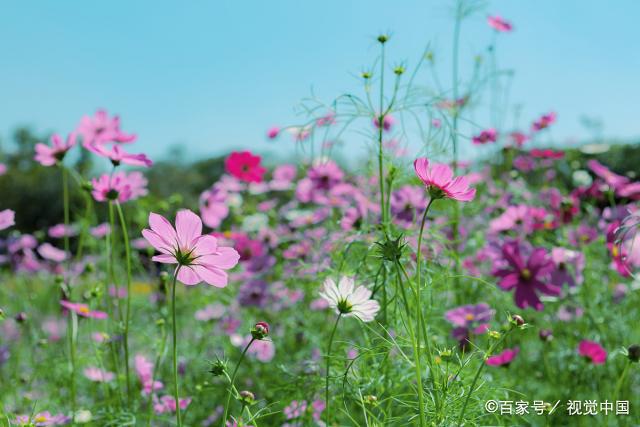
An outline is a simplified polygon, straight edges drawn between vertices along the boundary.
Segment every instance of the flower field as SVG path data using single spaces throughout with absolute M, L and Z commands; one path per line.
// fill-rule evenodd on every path
M 267 129 L 263 149 L 236 149 L 217 160 L 211 181 L 169 179 L 167 162 L 141 153 L 134 124 L 103 108 L 79 117 L 77 126 L 43 137 L 25 138 L 20 150 L 2 152 L 0 223 L 0 426 L 384 426 L 579 425 L 640 426 L 640 236 L 640 169 L 621 168 L 596 149 L 567 149 L 551 143 L 550 132 L 563 115 L 552 111 L 512 123 L 505 118 L 509 104 L 498 108 L 503 75 L 496 68 L 494 44 L 467 74 L 458 70 L 456 50 L 451 87 L 425 86 L 420 76 L 436 73 L 434 54 L 427 49 L 413 68 L 390 61 L 395 38 L 384 34 L 375 37 L 375 59 L 357 78 L 359 87 L 325 105 L 314 98 L 303 101 L 301 123 Z M 486 29 L 495 39 L 509 36 L 515 25 L 496 15 L 488 16 Z M 290 146 L 290 160 L 276 160 L 267 153 L 274 144 Z M 38 176 L 32 192 L 19 190 L 23 176 Z M 357 160 L 349 150 L 365 141 L 367 156 Z M 466 11 L 458 10 L 457 25 L 468 19 Z

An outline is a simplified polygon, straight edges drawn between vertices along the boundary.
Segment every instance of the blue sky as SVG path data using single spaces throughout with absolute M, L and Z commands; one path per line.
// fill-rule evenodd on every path
M 447 78 L 451 52 L 452 0 L 408 0 L 395 2 L 374 0 L 272 1 L 123 1 L 38 1 L 4 2 L 0 9 L 0 134 L 5 140 L 17 125 L 31 125 L 35 130 L 66 133 L 76 125 L 82 115 L 103 107 L 122 116 L 124 130 L 139 133 L 138 149 L 156 157 L 165 153 L 170 145 L 184 144 L 190 157 L 219 154 L 234 149 L 285 152 L 293 147 L 287 138 L 269 146 L 263 135 L 270 125 L 297 122 L 294 107 L 312 90 L 327 102 L 340 93 L 357 89 L 360 82 L 353 76 L 373 62 L 378 54 L 375 36 L 384 30 L 393 33 L 388 52 L 392 63 L 406 60 L 410 67 L 430 42 Z M 640 40 L 640 2 L 633 0 L 602 1 L 554 0 L 495 0 L 462 27 L 461 74 L 469 73 L 473 54 L 483 50 L 492 38 L 485 21 L 487 14 L 500 14 L 514 23 L 515 31 L 498 39 L 499 65 L 516 70 L 511 100 L 522 105 L 522 116 L 527 121 L 551 109 L 558 112 L 559 120 L 552 137 L 561 141 L 584 138 L 588 134 L 578 121 L 582 114 L 602 119 L 607 137 L 640 138 L 637 102 L 640 97 L 640 56 L 634 43 Z

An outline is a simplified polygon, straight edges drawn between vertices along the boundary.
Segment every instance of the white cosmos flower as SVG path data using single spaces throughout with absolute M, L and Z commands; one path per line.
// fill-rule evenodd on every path
M 371 299 L 371 291 L 363 286 L 355 286 L 354 279 L 350 277 L 342 276 L 337 285 L 333 279 L 329 278 L 325 280 L 323 289 L 320 293 L 321 298 L 327 301 L 330 307 L 335 310 L 337 314 L 341 314 L 346 317 L 354 316 L 364 322 L 369 322 L 373 320 L 380 309 L 379 303 L 375 300 Z

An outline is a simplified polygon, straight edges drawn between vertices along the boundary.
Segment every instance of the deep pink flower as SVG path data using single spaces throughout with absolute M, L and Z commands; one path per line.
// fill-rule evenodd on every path
M 195 285 L 203 281 L 217 287 L 226 287 L 228 280 L 228 276 L 225 270 L 231 269 L 238 263 L 240 256 L 234 248 L 230 247 L 219 246 L 216 238 L 211 235 L 202 235 L 202 221 L 196 214 L 189 210 L 181 210 L 176 214 L 175 229 L 163 216 L 153 213 L 149 213 L 149 224 L 152 229 L 144 229 L 142 233 L 144 237 L 162 255 L 156 255 L 152 259 L 157 262 L 172 264 L 179 264 L 177 279 L 186 285 Z
M 469 187 L 469 182 L 466 176 L 453 177 L 453 170 L 447 164 L 435 164 L 430 167 L 428 159 L 423 157 L 415 160 L 414 165 L 415 172 L 426 186 L 432 198 L 441 198 L 445 197 L 464 202 L 470 201 L 474 199 L 476 193 L 475 189 Z
M 608 168 L 596 160 L 592 159 L 587 162 L 587 165 L 591 171 L 606 182 L 606 184 L 614 190 L 618 190 L 625 186 L 629 183 L 629 179 L 626 177 L 617 174 L 613 172 Z
M 532 127 L 532 131 L 535 132 L 542 130 L 548 127 L 552 124 L 556 122 L 557 116 L 555 112 L 550 112 L 550 113 L 542 115 L 539 119 L 533 122 Z
M 107 111 L 101 109 L 97 111 L 93 117 L 88 116 L 84 116 L 75 131 L 83 137 L 83 144 L 90 144 L 92 143 L 101 144 L 113 142 L 120 143 L 127 143 L 135 141 L 137 135 L 123 133 L 120 129 L 120 120 L 118 116 L 109 117 Z
M 52 166 L 62 161 L 68 150 L 72 148 L 76 143 L 77 135 L 72 132 L 67 137 L 66 141 L 63 141 L 61 137 L 57 134 L 53 134 L 51 137 L 51 146 L 41 143 L 37 143 L 35 146 L 35 154 L 34 159 L 44 166 Z
M 564 152 L 560 150 L 546 149 L 533 149 L 529 152 L 532 157 L 536 158 L 554 160 L 558 160 L 564 158 Z
M 578 350 L 579 355 L 590 359 L 593 364 L 605 364 L 607 357 L 607 351 L 599 344 L 593 341 L 587 340 L 583 340 L 579 343 Z
M 60 303 L 63 307 L 74 312 L 78 315 L 84 317 L 98 319 L 105 319 L 108 317 L 107 313 L 100 311 L 96 311 L 90 310 L 86 304 L 80 303 L 75 303 L 61 299 Z
M 472 143 L 478 145 L 483 145 L 489 143 L 493 143 L 497 141 L 497 131 L 493 128 L 483 130 L 480 134 L 472 137 Z
M 225 160 L 225 169 L 227 173 L 245 182 L 253 182 L 258 183 L 262 182 L 266 169 L 261 166 L 261 157 L 253 154 L 247 150 L 242 152 L 232 152 Z
M 116 200 L 121 203 L 136 199 L 147 194 L 147 188 L 146 190 L 147 181 L 143 174 L 137 171 L 126 173 L 123 171 L 118 171 L 111 175 L 105 174 L 96 179 L 92 179 L 92 194 L 95 200 L 102 202 L 112 200 Z
M 514 296 L 516 304 L 519 308 L 531 307 L 537 310 L 543 310 L 543 305 L 537 294 L 539 292 L 543 294 L 556 296 L 560 294 L 561 288 L 548 282 L 548 276 L 553 269 L 554 265 L 544 248 L 535 248 L 527 261 L 523 258 L 520 252 L 520 244 L 514 241 L 505 243 L 502 248 L 502 255 L 508 266 L 494 271 L 494 275 L 501 278 L 499 285 L 503 290 L 508 291 L 515 288 Z
M 154 411 L 158 414 L 169 413 L 176 412 L 176 402 L 174 397 L 166 395 L 162 396 L 159 400 L 154 394 L 153 399 L 153 403 Z M 186 409 L 191 402 L 192 399 L 190 397 L 186 398 L 180 398 L 179 401 L 180 409 L 182 410 Z
M 110 148 L 103 144 L 90 143 L 88 144 L 82 144 L 85 148 L 95 154 L 109 159 L 114 166 L 117 166 L 121 164 L 127 164 L 133 166 L 149 167 L 154 163 L 144 154 L 131 154 L 126 152 L 118 145 L 114 145 Z
M 463 347 L 471 334 L 482 334 L 486 332 L 489 326 L 488 323 L 496 312 L 490 308 L 488 304 L 484 303 L 474 305 L 464 305 L 448 311 L 445 314 L 445 318 L 455 327 L 451 334 Z
M 279 127 L 275 126 L 268 129 L 267 134 L 268 139 L 273 139 L 277 138 L 280 132 L 280 131 Z
M 508 366 L 512 362 L 519 352 L 519 348 L 517 347 L 511 349 L 506 349 L 499 354 L 490 357 L 486 359 L 485 363 L 490 366 Z
M 395 123 L 395 118 L 389 114 L 386 114 L 383 119 L 382 122 L 382 127 L 384 131 L 390 131 L 393 126 Z M 380 127 L 380 117 L 374 117 L 373 122 L 374 126 L 379 129 Z
M 529 140 L 529 136 L 523 133 L 518 131 L 514 131 L 509 135 L 511 140 L 515 146 L 520 147 L 521 147 Z
M 0 230 L 3 230 L 12 226 L 15 224 L 15 213 L 13 210 L 9 209 L 5 209 L 5 210 L 0 211 Z
M 494 16 L 488 16 L 487 21 L 489 26 L 490 26 L 494 29 L 499 32 L 510 32 L 514 29 L 511 23 L 505 20 L 498 15 Z

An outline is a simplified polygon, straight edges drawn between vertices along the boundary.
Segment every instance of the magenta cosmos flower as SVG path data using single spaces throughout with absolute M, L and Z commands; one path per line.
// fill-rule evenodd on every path
M 493 16 L 488 16 L 487 21 L 488 25 L 498 32 L 512 32 L 513 28 L 512 24 L 508 21 L 504 20 L 503 18 L 498 15 Z
M 35 149 L 36 154 L 35 154 L 34 159 L 42 165 L 45 166 L 52 166 L 62 161 L 68 150 L 75 146 L 77 137 L 75 133 L 70 133 L 65 141 L 57 134 L 53 134 L 51 137 L 51 146 L 41 143 L 36 144 Z
M 554 270 L 554 265 L 544 248 L 535 248 L 527 260 L 521 256 L 519 242 L 506 242 L 502 248 L 502 255 L 508 266 L 505 268 L 494 271 L 494 275 L 501 278 L 499 285 L 503 290 L 508 291 L 515 288 L 515 304 L 520 308 L 532 307 L 537 310 L 543 310 L 543 305 L 538 296 L 537 292 L 547 295 L 559 295 L 561 291 L 560 287 L 547 282 L 549 274 Z
M 473 200 L 477 191 L 469 186 L 468 178 L 464 176 L 454 177 L 452 169 L 447 164 L 435 164 L 429 167 L 429 162 L 427 158 L 419 158 L 414 161 L 415 172 L 425 185 L 429 193 L 432 198 L 450 198 L 459 201 L 465 202 Z
M 15 213 L 13 210 L 9 209 L 5 209 L 5 210 L 0 211 L 0 230 L 3 230 L 12 226 L 15 224 Z
M 225 159 L 225 168 L 226 172 L 242 181 L 259 183 L 262 182 L 266 169 L 261 166 L 261 157 L 253 154 L 247 150 L 242 152 L 233 152 Z
M 497 132 L 494 128 L 490 128 L 482 131 L 481 133 L 477 135 L 472 138 L 472 143 L 476 145 L 483 145 L 489 143 L 493 143 L 497 141 Z
M 176 214 L 175 229 L 163 216 L 153 213 L 149 213 L 149 224 L 152 229 L 144 229 L 142 233 L 145 239 L 162 254 L 152 257 L 155 262 L 179 265 L 177 279 L 186 285 L 195 285 L 203 281 L 217 287 L 226 287 L 229 278 L 225 271 L 237 265 L 240 256 L 236 250 L 230 247 L 219 246 L 216 238 L 211 235 L 202 235 L 202 222 L 199 216 L 189 210 L 181 210 Z
M 599 344 L 593 341 L 587 340 L 583 340 L 579 343 L 578 350 L 579 355 L 584 357 L 590 359 L 593 364 L 604 364 L 607 358 L 607 353 L 605 349 Z
M 532 131 L 535 132 L 542 130 L 548 127 L 552 124 L 556 122 L 557 116 L 555 112 L 551 112 L 541 116 L 538 120 L 534 121 L 532 125 Z
M 486 359 L 485 363 L 490 366 L 508 366 L 512 362 L 519 352 L 519 348 L 516 347 L 512 349 L 506 349 L 501 353 L 490 357 Z
M 488 329 L 489 325 L 488 323 L 496 312 L 490 308 L 488 304 L 484 303 L 475 305 L 464 305 L 448 311 L 445 314 L 445 318 L 455 327 L 452 332 L 452 336 L 463 344 L 469 339 L 471 333 L 476 334 L 484 334 Z
M 66 309 L 74 312 L 78 315 L 84 317 L 98 319 L 105 319 L 108 317 L 107 313 L 100 311 L 96 311 L 90 310 L 86 304 L 79 303 L 75 303 L 65 300 L 61 300 L 60 303 Z
M 102 109 L 97 111 L 93 117 L 88 116 L 84 116 L 81 121 L 76 130 L 83 138 L 83 144 L 95 143 L 100 144 L 113 142 L 120 143 L 127 143 L 135 141 L 137 135 L 133 134 L 126 134 L 120 130 L 120 120 L 118 116 L 109 117 L 107 111 Z

